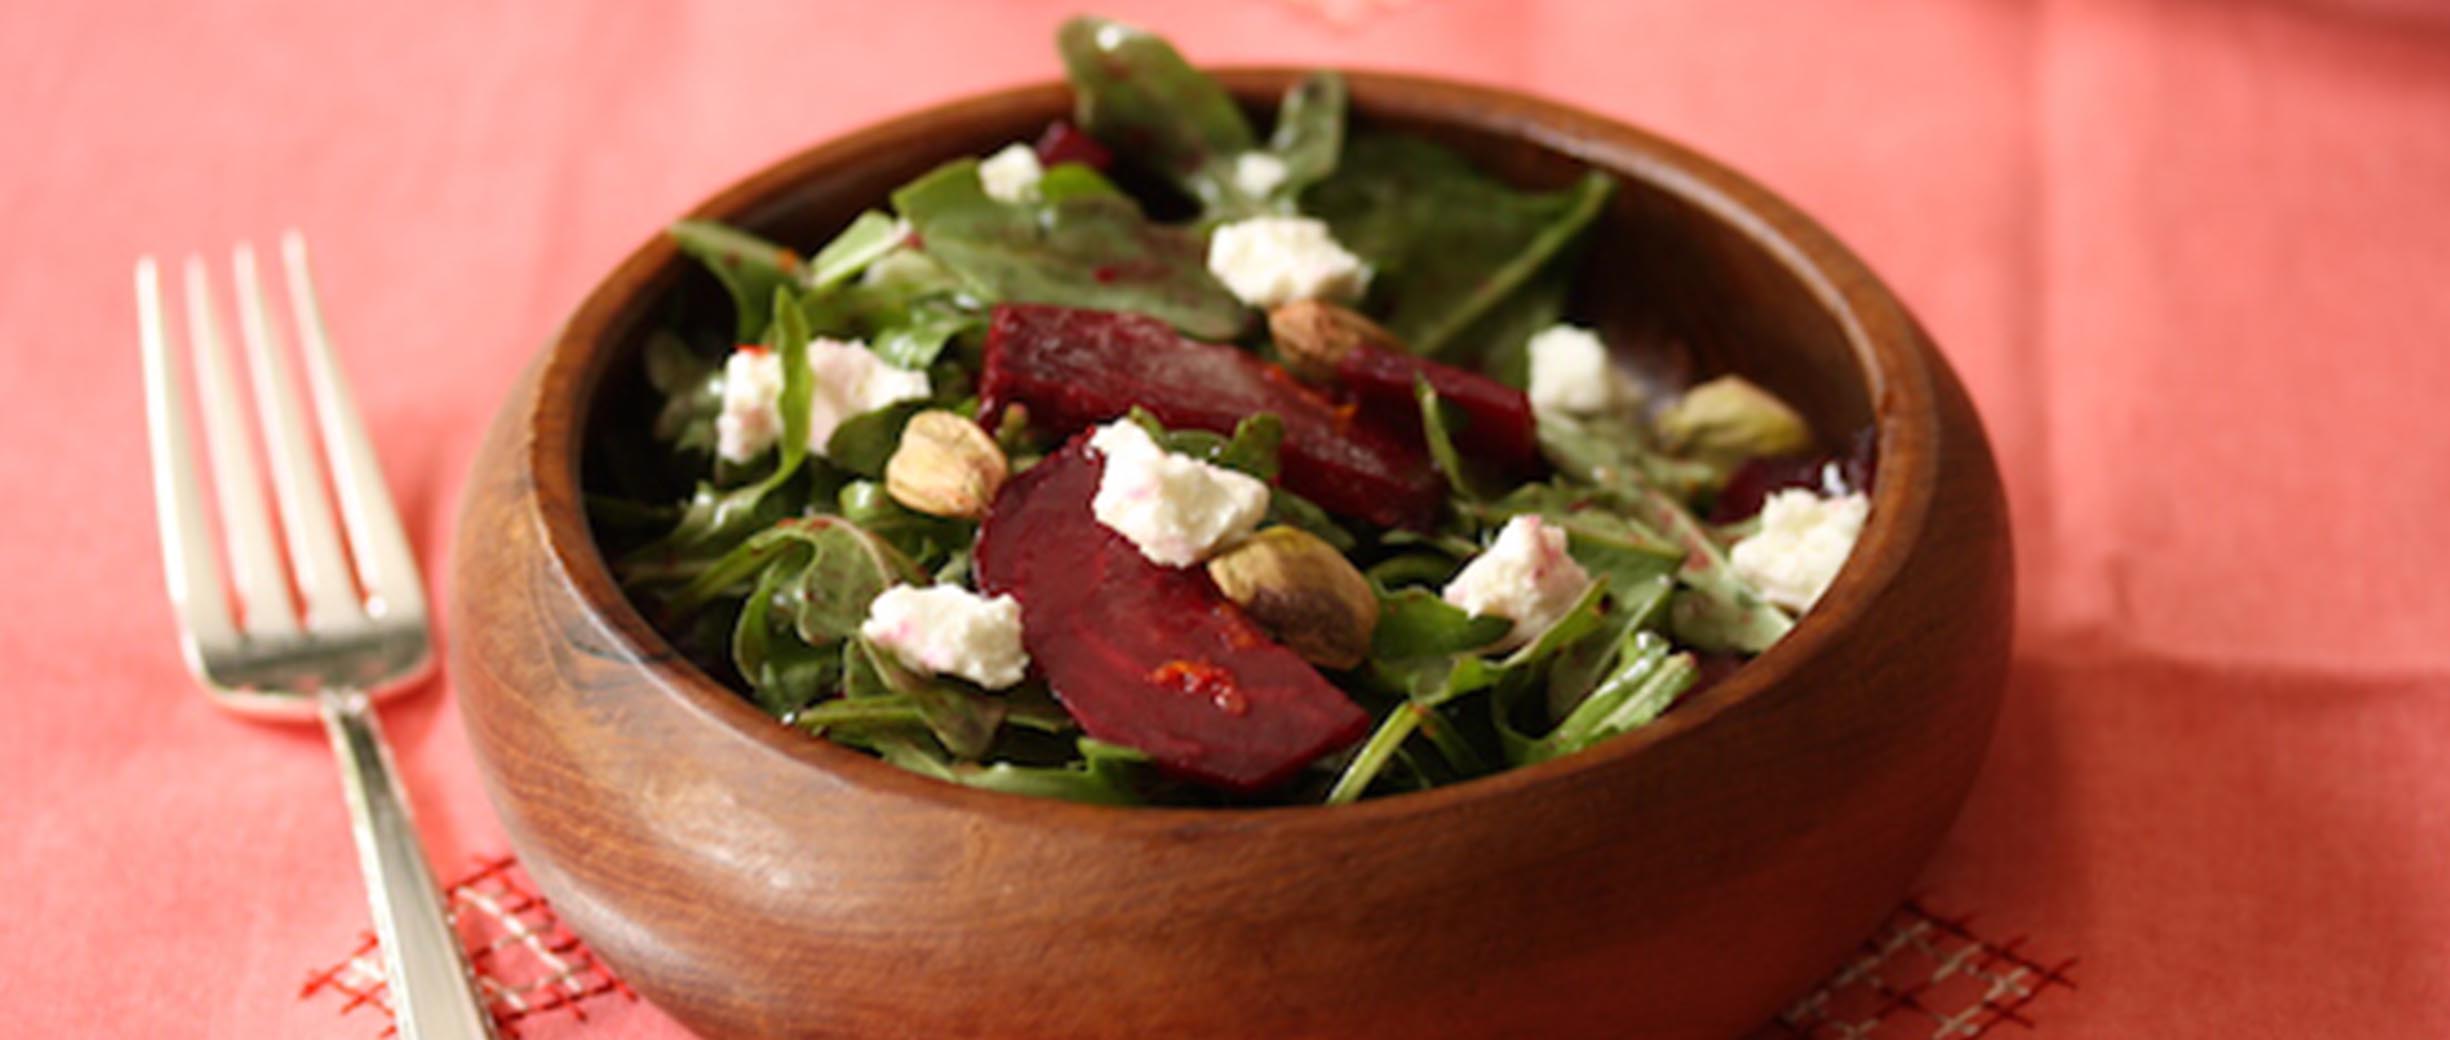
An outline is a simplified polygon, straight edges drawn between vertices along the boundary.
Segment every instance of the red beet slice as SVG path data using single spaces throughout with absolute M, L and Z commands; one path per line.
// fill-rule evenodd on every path
M 1229 433 L 1243 417 L 1269 411 L 1284 421 L 1280 482 L 1330 512 L 1386 526 L 1425 528 L 1433 523 L 1446 494 L 1443 480 L 1415 442 L 1373 423 L 1357 423 L 1350 408 L 1341 408 L 1281 370 L 1238 348 L 1186 339 L 1161 320 L 1136 314 L 1009 303 L 995 308 L 987 341 L 981 387 L 982 413 L 991 424 L 1007 404 L 1023 403 L 1033 424 L 1061 436 L 1121 417 L 1137 404 L 1171 427 Z
M 1537 473 L 1542 466 L 1532 408 L 1524 392 L 1471 371 L 1367 343 L 1356 344 L 1336 362 L 1336 378 L 1373 417 L 1418 439 L 1420 427 L 1415 379 L 1425 379 L 1438 395 L 1467 418 L 1467 426 L 1454 434 L 1458 449 L 1463 455 L 1495 467 L 1510 477 L 1521 478 Z
M 1022 604 L 1025 646 L 1055 694 L 1091 737 L 1141 749 L 1168 772 L 1240 793 L 1275 787 L 1319 755 L 1356 741 L 1370 724 L 1365 714 L 1296 653 L 1271 640 L 1218 591 L 1201 568 L 1164 568 L 1150 562 L 1126 539 L 1095 521 L 1089 506 L 1105 466 L 1082 436 L 1006 484 L 980 527 L 974 560 L 981 591 L 1010 594 Z

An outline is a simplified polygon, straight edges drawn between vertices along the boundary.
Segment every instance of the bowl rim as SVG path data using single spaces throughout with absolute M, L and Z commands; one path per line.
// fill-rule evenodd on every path
M 1239 807 L 1103 806 L 987 790 L 934 779 L 781 724 L 681 655 L 622 592 L 584 514 L 580 461 L 594 396 L 610 366 L 600 345 L 629 327 L 682 270 L 683 256 L 659 228 L 592 289 L 547 345 L 526 407 L 523 455 L 545 551 L 596 624 L 662 690 L 708 722 L 728 727 L 765 752 L 826 773 L 850 790 L 1043 827 L 1178 833 L 1186 826 L 1332 828 L 1441 814 L 1466 803 L 1503 799 L 1620 767 L 1653 748 L 1717 723 L 1737 707 L 1770 696 L 1851 630 L 1898 579 L 1932 508 L 1938 469 L 1940 419 L 1925 337 L 1906 309 L 1858 257 L 1801 211 L 1729 167 L 1654 132 L 1548 99 L 1502 87 L 1402 72 L 1343 69 L 1354 107 L 1513 138 L 1667 194 L 1709 215 L 1772 259 L 1813 296 L 1846 341 L 1868 392 L 1881 474 L 1858 543 L 1827 591 L 1786 636 L 1725 679 L 1649 725 L 1569 756 L 1438 787 L 1339 805 Z M 1068 109 L 1069 84 L 1051 79 L 973 93 L 884 119 L 791 153 L 731 183 L 683 215 L 688 218 L 747 222 L 787 201 L 795 185 L 947 121 Z M 1308 69 L 1280 64 L 1203 67 L 1246 104 L 1279 93 Z

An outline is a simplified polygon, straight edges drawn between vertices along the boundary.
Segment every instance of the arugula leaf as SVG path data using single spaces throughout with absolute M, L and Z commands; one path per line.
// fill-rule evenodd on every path
M 1400 703 L 1384 717 L 1348 763 L 1323 801 L 1327 805 L 1348 804 L 1358 799 L 1377 778 L 1403 743 L 1431 712 L 1430 708 L 1408 699 Z
M 799 637 L 787 620 L 777 617 L 771 608 L 786 573 L 780 568 L 770 568 L 761 574 L 755 589 L 744 602 L 732 638 L 732 662 L 750 686 L 754 703 L 771 715 L 786 717 L 834 691 L 842 679 L 842 655 L 813 647 Z
M 1336 169 L 1345 138 L 1348 91 L 1344 78 L 1332 69 L 1310 72 L 1285 92 L 1268 148 L 1286 167 L 1286 175 L 1276 193 L 1286 198 L 1297 197 L 1301 191 L 1331 175 Z
M 1454 443 L 1450 428 L 1468 423 L 1468 418 L 1446 404 L 1424 375 L 1415 374 L 1414 391 L 1420 413 L 1423 436 L 1435 464 L 1457 497 L 1469 500 L 1484 498 Z
M 1248 319 L 1248 309 L 1207 271 L 1205 241 L 1195 230 L 1151 222 L 1126 195 L 1101 193 L 1070 194 L 1025 205 L 1006 204 L 988 197 L 977 183 L 975 159 L 958 159 L 895 192 L 895 207 L 918 229 L 926 251 L 984 300 L 1046 303 L 1094 309 L 1136 311 L 1160 318 L 1195 337 L 1223 341 L 1238 337 Z
M 725 491 L 701 482 L 684 509 L 680 520 L 669 533 L 630 552 L 617 566 L 625 582 L 634 585 L 685 578 L 713 558 L 732 550 L 745 537 L 796 512 L 805 498 L 787 492 L 823 482 L 823 476 L 795 482 L 806 460 L 812 379 L 806 360 L 806 347 L 812 337 L 790 288 L 777 286 L 772 297 L 772 314 L 765 331 L 766 347 L 779 354 L 785 382 L 777 402 L 782 421 L 775 467 L 754 484 Z
M 732 298 L 736 311 L 734 342 L 756 342 L 765 334 L 776 293 L 791 291 L 805 274 L 808 266 L 794 251 L 724 224 L 700 220 L 681 220 L 670 226 L 666 231 L 680 249 L 698 260 L 718 278 Z
M 1372 637 L 1372 658 L 1394 661 L 1443 656 L 1478 650 L 1504 637 L 1513 625 L 1509 619 L 1487 615 L 1474 615 L 1444 601 L 1434 592 L 1421 588 L 1407 588 L 1381 597 L 1381 617 Z
M 1085 131 L 1187 188 L 1190 177 L 1216 156 L 1229 156 L 1252 148 L 1253 130 L 1232 98 L 1212 79 L 1190 66 L 1166 40 L 1130 25 L 1089 15 L 1066 20 L 1057 33 L 1057 46 L 1076 96 L 1075 120 Z
M 1488 344 L 1469 341 L 1463 333 L 1531 281 L 1593 222 L 1615 186 L 1607 176 L 1593 171 L 1566 190 L 1546 193 L 1521 192 L 1486 176 L 1448 148 L 1417 138 L 1378 134 L 1352 138 L 1335 173 L 1305 194 L 1306 208 L 1329 222 L 1336 238 L 1374 267 L 1373 295 L 1388 306 L 1387 326 L 1416 352 L 1445 358 L 1487 352 Z
M 1619 646 L 1617 666 L 1546 736 L 1530 743 L 1523 751 L 1524 763 L 1542 761 L 1584 749 L 1600 740 L 1652 721 L 1698 677 L 1697 667 L 1689 654 L 1673 654 L 1669 640 L 1649 630 L 1638 630 L 1626 635 Z
M 1202 202 L 1202 225 L 1269 214 L 1298 215 L 1297 200 L 1303 190 L 1333 173 L 1342 147 L 1347 101 L 1347 88 L 1341 74 L 1325 70 L 1309 73 L 1287 90 L 1281 102 L 1274 132 L 1266 148 L 1233 153 L 1217 153 L 1182 180 L 1182 186 Z M 1242 164 L 1262 159 L 1280 163 L 1280 175 L 1268 184 L 1245 184 Z
M 808 288 L 819 291 L 829 289 L 858 274 L 901 244 L 908 231 L 900 222 L 879 211 L 869 210 L 864 212 L 833 240 L 823 247 L 807 265 L 804 277 Z
M 969 786 L 1029 796 L 1046 797 L 1093 804 L 1134 805 L 1144 801 L 1138 791 L 1148 783 L 1149 759 L 1139 750 L 1082 737 L 1077 740 L 1078 760 L 1068 765 L 1038 767 L 999 762 L 978 766 L 952 766 L 942 778 Z
M 922 300 L 910 304 L 902 322 L 883 329 L 870 343 L 870 349 L 889 364 L 905 369 L 920 370 L 933 365 L 956 335 L 986 329 L 986 319 L 981 313 L 933 300 Z
M 936 405 L 931 400 L 919 399 L 896 402 L 852 416 L 841 423 L 827 440 L 826 456 L 835 465 L 847 471 L 869 479 L 881 478 L 885 466 L 898 446 L 903 431 L 913 416 Z
M 1004 703 L 949 679 L 922 675 L 905 668 L 890 654 L 863 638 L 854 638 L 851 643 L 867 658 L 866 666 L 875 672 L 888 693 L 909 699 L 938 741 L 959 760 L 974 761 L 986 753 L 1003 721 Z
M 718 444 L 716 422 L 723 408 L 722 378 L 724 365 L 699 354 L 675 333 L 660 329 L 650 335 L 644 352 L 648 382 L 665 399 L 652 428 L 655 439 L 672 445 L 677 451 L 695 451 L 713 455 Z

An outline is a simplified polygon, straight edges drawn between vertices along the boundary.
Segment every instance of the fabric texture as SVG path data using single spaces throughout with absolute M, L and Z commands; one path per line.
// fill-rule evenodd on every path
M 2450 596 L 2449 592 L 2450 408 L 2450 11 L 2424 0 L 1877 0 L 1856 4 L 1450 0 L 1184 4 L 1115 0 L 1103 12 L 1172 34 L 1197 60 L 1408 69 L 1529 90 L 1659 130 L 1732 163 L 1825 221 L 1911 303 L 1972 389 L 2007 474 L 2021 572 L 2020 625 L 2008 699 L 1985 774 L 1923 885 L 1935 901 L 2083 960 L 2082 989 L 2053 996 L 2039 1030 L 2074 1036 L 2450 1035 Z M 24 493 L 0 523 L 0 569 L 28 599 L 0 631 L 0 893 L 0 998 L 22 1036 L 327 1037 L 358 1028 L 297 991 L 367 919 L 333 767 L 319 732 L 229 717 L 195 694 L 176 654 L 153 531 L 129 273 L 135 255 L 220 251 L 296 225 L 312 240 L 332 330 L 438 598 L 461 484 L 481 431 L 515 375 L 596 278 L 690 203 L 785 152 L 926 102 L 1058 74 L 1048 38 L 1068 2 L 418 3 L 14 3 L 0 7 L 1 221 L 17 244 L 0 269 L 0 484 Z M 384 711 L 438 871 L 451 876 L 508 845 L 483 795 L 448 684 L 440 679 Z M 539 1019 L 527 1036 L 678 1036 L 650 1004 L 618 1001 L 583 1022 Z

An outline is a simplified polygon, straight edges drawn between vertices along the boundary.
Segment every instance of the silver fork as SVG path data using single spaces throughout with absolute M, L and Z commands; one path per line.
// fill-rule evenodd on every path
M 215 703 L 252 716 L 320 717 L 340 761 L 360 859 L 385 960 L 399 1033 L 414 1040 L 474 1040 L 494 1035 L 422 851 L 371 702 L 374 697 L 403 688 L 430 669 L 427 613 L 418 571 L 371 448 L 331 352 L 301 237 L 293 230 L 281 238 L 286 287 L 334 494 L 328 500 L 314 442 L 300 411 L 248 244 L 233 250 L 235 293 L 271 481 L 287 546 L 287 567 L 277 551 L 203 260 L 190 255 L 184 269 L 186 324 L 232 586 L 222 585 L 181 394 L 179 362 L 170 348 L 157 265 L 150 255 L 137 260 L 135 278 L 156 502 L 168 588 L 188 664 Z M 345 552 L 332 518 L 334 501 L 349 541 Z

